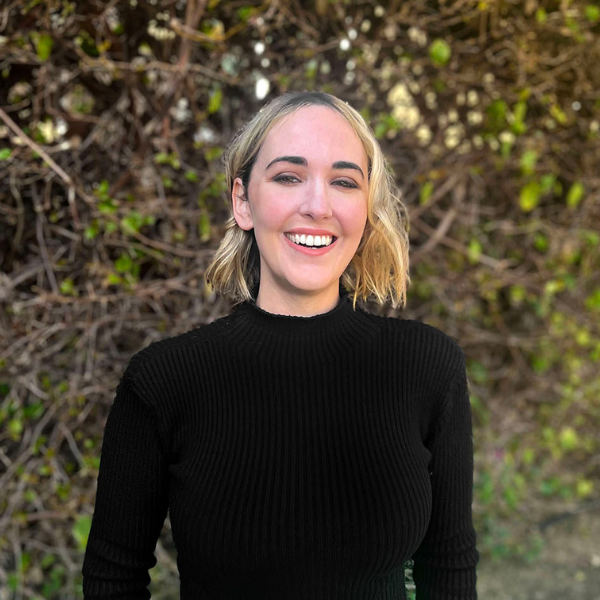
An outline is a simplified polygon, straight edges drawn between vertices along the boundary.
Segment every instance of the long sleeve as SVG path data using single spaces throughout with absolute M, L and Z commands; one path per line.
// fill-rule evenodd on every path
M 472 522 L 473 450 L 471 411 L 463 353 L 461 365 L 450 386 L 439 415 L 433 425 L 429 438 L 426 443 L 431 453 L 429 469 L 432 492 L 432 510 L 430 522 L 426 535 L 414 556 L 413 576 L 416 586 L 416 600 L 476 600 L 476 567 L 479 557 L 476 547 L 476 534 Z
M 161 446 L 154 410 L 133 391 L 130 383 L 122 380 L 117 389 L 116 396 L 107 419 L 102 446 L 94 514 L 82 569 L 84 599 L 89 600 L 113 599 L 118 600 L 149 599 L 151 595 L 147 587 L 151 579 L 148 571 L 156 564 L 155 547 L 167 513 L 169 491 L 168 464 Z

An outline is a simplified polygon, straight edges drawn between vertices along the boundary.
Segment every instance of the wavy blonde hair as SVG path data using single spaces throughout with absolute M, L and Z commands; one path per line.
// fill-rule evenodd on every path
M 346 119 L 362 143 L 368 159 L 368 176 L 367 221 L 361 241 L 354 256 L 341 277 L 341 283 L 352 296 L 354 309 L 358 300 L 366 300 L 373 296 L 380 305 L 389 301 L 393 307 L 405 306 L 407 286 L 410 282 L 408 248 L 408 215 L 379 144 L 372 131 L 359 113 L 337 97 L 321 92 L 294 92 L 277 97 L 262 108 L 237 134 L 224 154 L 225 172 L 230 199 L 234 181 L 239 176 L 247 190 L 253 165 L 265 139 L 273 126 L 284 117 L 303 107 L 314 105 L 322 105 L 337 111 Z M 235 302 L 256 299 L 260 277 L 260 256 L 253 230 L 247 231 L 238 226 L 232 212 L 226 223 L 226 233 L 204 275 L 206 283 L 215 291 Z

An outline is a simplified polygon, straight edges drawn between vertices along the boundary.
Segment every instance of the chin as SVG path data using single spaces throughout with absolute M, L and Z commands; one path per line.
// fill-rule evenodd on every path
M 289 289 L 296 290 L 300 293 L 312 293 L 317 294 L 321 292 L 325 292 L 328 289 L 334 286 L 337 288 L 338 284 L 338 280 L 333 281 L 329 280 L 321 282 L 310 279 L 302 281 L 290 281 L 288 284 Z

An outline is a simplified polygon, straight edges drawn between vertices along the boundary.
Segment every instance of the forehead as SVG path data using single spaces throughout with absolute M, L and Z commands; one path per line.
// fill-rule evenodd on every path
M 270 160 L 280 155 L 296 155 L 315 160 L 321 159 L 333 162 L 339 160 L 350 160 L 366 165 L 367 161 L 366 153 L 361 141 L 344 116 L 331 108 L 323 106 L 309 106 L 303 107 L 284 117 L 274 125 L 268 134 L 260 150 L 258 160 Z

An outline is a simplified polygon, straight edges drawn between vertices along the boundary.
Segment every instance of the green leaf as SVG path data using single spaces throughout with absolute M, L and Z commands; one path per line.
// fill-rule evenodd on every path
M 549 246 L 549 242 L 548 238 L 544 235 L 540 233 L 536 233 L 534 236 L 534 244 L 535 248 L 541 252 L 545 252 Z
M 588 296 L 585 300 L 584 304 L 587 310 L 600 312 L 600 288 L 598 288 Z
M 45 569 L 49 567 L 56 562 L 56 556 L 52 554 L 44 553 L 40 562 L 41 569 Z
M 23 430 L 23 423 L 22 419 L 17 417 L 9 420 L 8 425 L 8 430 L 13 440 L 18 440 Z
M 84 232 L 84 238 L 89 241 L 95 239 L 97 236 L 99 232 L 98 226 L 96 222 L 91 223 L 88 227 L 87 226 Z
M 541 192 L 544 194 L 550 192 L 554 187 L 556 182 L 556 178 L 554 174 L 544 174 L 540 179 Z
M 561 431 L 559 435 L 559 442 L 562 449 L 566 451 L 570 451 L 575 449 L 579 445 L 579 440 L 577 432 L 570 426 L 565 426 Z
M 434 182 L 428 181 L 421 186 L 420 191 L 420 204 L 424 204 L 428 201 L 432 194 L 434 187 Z
M 433 64 L 438 67 L 443 67 L 449 62 L 452 52 L 450 45 L 444 40 L 440 38 L 435 38 L 432 42 L 429 48 L 429 56 Z
M 254 7 L 247 6 L 243 6 L 237 10 L 237 15 L 240 20 L 244 22 L 246 22 L 253 14 L 256 10 Z
M 222 89 L 221 86 L 216 86 L 211 92 L 209 98 L 208 109 L 208 113 L 211 114 L 215 113 L 221 108 L 223 97 Z
M 520 163 L 521 169 L 523 175 L 533 175 L 535 171 L 535 166 L 537 162 L 538 156 L 537 152 L 533 150 L 528 150 L 523 153 Z
M 10 148 L 0 148 L 0 160 L 8 160 L 11 156 L 12 152 Z
M 472 238 L 469 244 L 468 251 L 468 258 L 470 263 L 474 264 L 478 262 L 481 255 L 482 250 L 482 246 L 479 240 L 475 238 Z
M 587 20 L 593 23 L 597 23 L 600 19 L 600 7 L 590 4 L 585 7 L 585 16 Z
M 520 192 L 519 203 L 520 207 L 523 212 L 530 212 L 538 206 L 541 190 L 539 183 L 535 181 L 531 181 L 522 188 Z
M 110 200 L 100 202 L 98 206 L 99 211 L 104 214 L 114 214 L 118 209 L 118 207 L 112 199 L 108 199 Z M 116 227 L 113 223 L 105 223 L 105 231 L 111 233 L 109 232 L 115 231 Z
M 593 481 L 583 478 L 578 481 L 576 487 L 576 493 L 579 498 L 585 498 L 589 496 L 593 492 L 594 486 Z
M 515 134 L 519 135 L 525 132 L 526 128 L 525 122 L 524 122 L 527 110 L 526 102 L 521 101 L 516 103 L 513 109 L 513 121 L 511 126 L 512 130 Z
M 508 108 L 506 102 L 497 98 L 490 104 L 486 110 L 488 121 L 488 125 L 491 130 L 496 131 L 502 129 L 506 122 L 506 117 Z
M 85 550 L 87 543 L 91 527 L 91 519 L 88 515 L 84 515 L 78 517 L 74 524 L 72 528 L 72 534 L 80 550 Z
M 75 290 L 74 283 L 73 279 L 69 278 L 65 278 L 61 283 L 59 287 L 62 294 L 67 295 L 73 295 Z
M 547 13 L 545 9 L 540 7 L 536 10 L 535 17 L 537 22 L 541 24 L 545 23 L 547 19 Z
M 127 273 L 132 271 L 134 264 L 131 258 L 128 254 L 123 253 L 119 257 L 115 262 L 114 267 L 115 265 L 115 270 L 119 273 Z
M 97 194 L 103 199 L 107 199 L 108 197 L 109 188 L 109 184 L 108 180 L 104 179 L 105 180 L 102 180 L 97 189 Z
M 198 224 L 198 229 L 200 237 L 200 242 L 204 243 L 211 240 L 211 226 L 208 212 L 203 210 L 200 216 Z
M 581 182 L 574 182 L 571 186 L 567 194 L 566 202 L 569 208 L 576 208 L 579 204 L 584 196 L 585 188 Z
M 199 181 L 198 175 L 193 171 L 189 170 L 187 170 L 184 175 L 185 179 L 191 183 L 195 183 Z
M 385 135 L 386 134 L 388 129 L 386 124 L 381 122 L 378 122 L 375 127 L 374 130 L 375 137 L 378 139 L 382 139 Z
M 206 161 L 210 162 L 218 159 L 222 156 L 223 152 L 223 148 L 217 146 L 213 147 L 207 148 L 204 151 L 204 156 Z
M 42 61 L 46 61 L 50 56 L 53 44 L 53 39 L 50 35 L 46 34 L 40 34 L 35 37 L 34 42 L 36 46 L 36 51 L 37 55 Z
M 138 232 L 145 223 L 145 219 L 143 215 L 138 211 L 131 211 L 128 215 L 121 220 L 121 225 L 125 232 Z
M 568 118 L 566 114 L 557 104 L 553 104 L 550 108 L 550 113 L 552 117 L 562 125 L 566 124 L 568 122 Z

